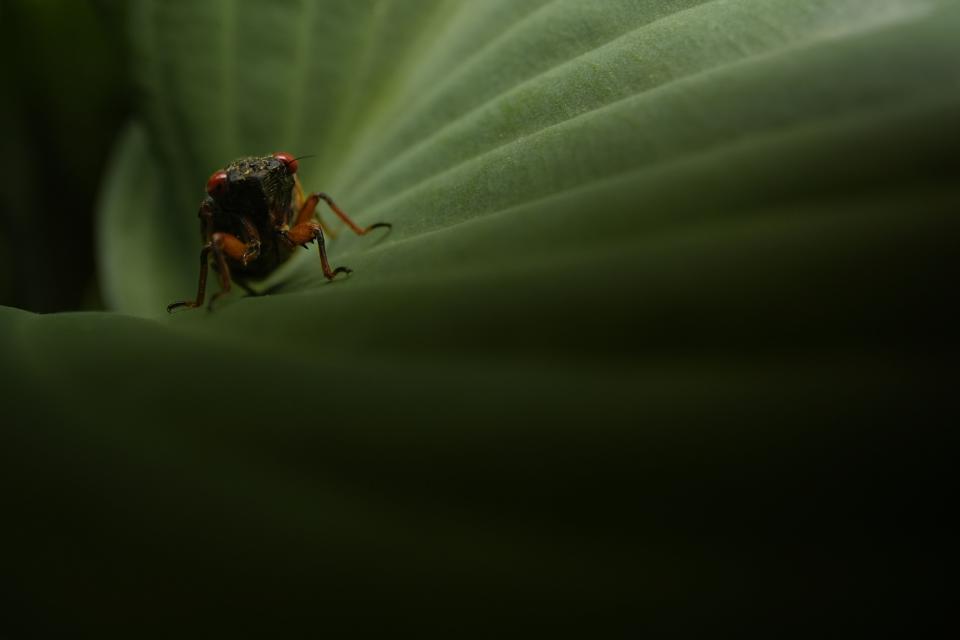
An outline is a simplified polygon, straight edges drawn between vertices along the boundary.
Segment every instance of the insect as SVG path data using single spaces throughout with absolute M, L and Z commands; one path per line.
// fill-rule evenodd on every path
M 338 274 L 352 272 L 347 266 L 331 268 L 326 254 L 324 232 L 333 235 L 316 214 L 316 207 L 321 200 L 327 203 L 335 214 L 355 233 L 363 235 L 376 228 L 391 228 L 390 223 L 378 223 L 365 227 L 358 227 L 326 193 L 315 193 L 305 196 L 298 175 L 298 159 L 288 153 L 278 152 L 271 155 L 239 159 L 212 174 L 206 184 L 206 196 L 200 205 L 199 214 L 203 244 L 200 254 L 200 272 L 196 299 L 172 303 L 167 308 L 168 312 L 179 307 L 197 308 L 204 304 L 208 267 L 212 255 L 213 267 L 219 277 L 221 290 L 210 299 L 210 309 L 216 300 L 231 290 L 231 280 L 252 294 L 247 281 L 264 277 L 288 260 L 298 246 L 305 247 L 316 240 L 324 276 L 330 281 Z

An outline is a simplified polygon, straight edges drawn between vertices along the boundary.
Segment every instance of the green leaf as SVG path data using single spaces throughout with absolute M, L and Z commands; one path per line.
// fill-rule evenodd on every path
M 721 181 L 737 201 L 719 203 L 714 196 L 692 204 L 707 225 L 742 217 L 745 209 L 809 198 L 833 186 L 833 167 L 861 173 L 845 186 L 849 192 L 911 160 L 891 154 L 853 159 L 847 156 L 832 165 L 809 148 L 817 138 L 851 154 L 894 124 L 896 136 L 931 136 L 937 115 L 950 127 L 957 96 L 953 33 L 955 8 L 940 2 L 870 1 L 575 2 L 424 3 L 333 3 L 329 5 L 274 3 L 265 8 L 232 3 L 141 3 L 135 22 L 141 50 L 138 67 L 148 97 L 147 124 L 160 153 L 145 156 L 140 181 L 144 189 L 159 180 L 161 198 L 138 192 L 125 173 L 114 180 L 129 191 L 125 205 L 119 195 L 107 204 L 102 245 L 104 286 L 118 310 L 161 315 L 173 287 L 150 282 L 176 282 L 185 298 L 196 285 L 196 211 L 205 177 L 234 157 L 283 149 L 318 155 L 302 163 L 305 185 L 332 193 L 360 221 L 390 220 L 396 231 L 379 242 L 344 235 L 332 244 L 335 258 L 361 264 L 369 247 L 427 264 L 438 278 L 469 263 L 523 263 L 539 252 L 573 257 L 589 244 L 645 238 L 650 224 L 661 226 L 674 214 L 673 230 L 697 229 L 695 222 L 664 209 L 651 192 L 658 172 L 675 171 L 677 188 L 726 166 L 728 155 L 784 168 L 771 177 L 728 171 Z M 490 235 L 470 240 L 475 225 L 455 232 L 460 247 L 454 261 L 431 263 L 423 255 L 424 234 L 491 214 L 503 216 L 495 244 Z M 157 232 L 153 241 L 110 233 L 120 210 L 138 212 Z M 322 285 L 315 257 L 303 256 L 297 266 L 305 276 L 293 289 Z M 384 263 L 379 269 L 358 271 L 357 279 L 414 274 Z M 537 208 L 541 211 L 508 223 L 511 208 Z M 591 189 L 596 193 L 586 206 L 568 195 Z
M 176 277 L 183 271 L 175 266 L 176 262 L 197 264 L 195 247 L 191 246 L 190 240 L 199 241 L 196 223 L 192 237 L 188 238 L 177 223 L 171 223 L 169 212 L 176 209 L 156 169 L 147 134 L 142 126 L 133 123 L 122 134 L 107 171 L 111 177 L 101 195 L 101 215 L 98 230 L 98 243 L 101 249 L 99 267 L 104 299 L 111 305 L 129 313 L 146 317 L 157 317 L 164 309 L 157 304 L 157 300 L 171 300 L 181 295 L 182 279 Z
M 896 489 L 879 476 L 935 436 L 957 344 L 946 308 L 955 287 L 960 121 L 960 7 L 946 0 L 484 1 L 358 2 L 139 2 L 131 25 L 144 110 L 119 145 L 104 190 L 99 239 L 103 288 L 117 313 L 40 316 L 1 309 L 4 388 L 21 400 L 7 450 L 23 453 L 15 471 L 26 478 L 36 460 L 61 472 L 38 480 L 22 514 L 42 504 L 59 517 L 79 503 L 95 511 L 89 522 L 72 523 L 86 544 L 78 557 L 33 523 L 23 534 L 36 551 L 15 573 L 28 589 L 62 596 L 52 608 L 96 619 L 106 602 L 120 601 L 132 621 L 148 613 L 144 586 L 124 563 L 144 555 L 158 590 L 188 611 L 190 596 L 214 593 L 253 608 L 278 600 L 289 617 L 311 620 L 311 603 L 322 600 L 330 617 L 359 615 L 369 602 L 383 615 L 463 621 L 493 602 L 491 615 L 545 601 L 554 622 L 591 614 L 616 626 L 636 607 L 674 622 L 750 614 L 757 601 L 750 587 L 792 576 L 781 600 L 845 595 L 848 582 L 823 586 L 811 575 L 863 575 L 890 539 L 876 514 L 850 511 Z M 327 191 L 359 222 L 390 221 L 392 232 L 356 238 L 343 230 L 330 245 L 332 261 L 355 272 L 327 284 L 311 250 L 260 286 L 271 295 L 227 298 L 215 312 L 164 313 L 166 303 L 193 295 L 197 274 L 197 207 L 208 175 L 237 156 L 276 150 L 316 155 L 301 162 L 306 188 Z M 837 538 L 845 526 L 853 533 L 818 556 L 806 541 Z M 105 565 L 119 579 L 77 582 Z M 97 536 L 104 525 L 118 532 L 119 542 Z M 65 606 L 81 585 L 90 595 Z M 690 606 L 691 617 L 663 613 Z

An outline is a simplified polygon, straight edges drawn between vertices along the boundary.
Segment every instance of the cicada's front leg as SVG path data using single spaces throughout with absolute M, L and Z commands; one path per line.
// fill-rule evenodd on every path
M 167 306 L 168 313 L 179 307 L 196 308 L 202 306 L 204 301 L 210 254 L 212 253 L 216 262 L 221 290 L 210 299 L 210 309 L 216 300 L 230 291 L 231 287 L 230 272 L 226 256 L 242 264 L 246 264 L 258 256 L 260 248 L 260 239 L 254 227 L 252 237 L 245 242 L 230 233 L 222 232 L 212 232 L 212 212 L 206 201 L 201 207 L 199 215 L 204 229 L 205 242 L 200 254 L 200 270 L 196 300 L 175 302 Z M 253 225 L 244 218 L 244 225 L 249 230 Z

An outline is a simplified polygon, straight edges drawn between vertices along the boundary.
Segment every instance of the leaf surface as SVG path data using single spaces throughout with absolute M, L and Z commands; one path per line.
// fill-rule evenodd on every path
M 675 0 L 224 2 L 139 2 L 132 25 L 145 112 L 121 142 L 102 198 L 101 276 L 115 313 L 42 317 L 0 309 L 7 388 L 24 399 L 12 448 L 63 466 L 70 491 L 47 479 L 35 491 L 60 514 L 76 502 L 103 510 L 93 523 L 114 522 L 127 541 L 118 558 L 151 552 L 160 591 L 176 593 L 185 567 L 197 568 L 196 594 L 224 589 L 224 601 L 265 602 L 282 592 L 292 616 L 308 611 L 317 575 L 346 619 L 366 602 L 415 618 L 440 601 L 452 621 L 476 615 L 492 592 L 515 606 L 536 601 L 612 621 L 630 607 L 684 607 L 695 584 L 700 616 L 748 614 L 749 586 L 795 576 L 786 601 L 822 589 L 808 577 L 869 568 L 887 530 L 849 510 L 893 489 L 877 476 L 936 431 L 956 343 L 946 307 L 955 287 L 960 123 L 960 9 L 947 0 Z M 164 313 L 165 304 L 194 294 L 199 246 L 195 213 L 207 175 L 237 156 L 276 150 L 316 156 L 301 163 L 306 188 L 327 191 L 359 222 L 390 221 L 394 230 L 357 238 L 343 230 L 330 242 L 331 260 L 355 272 L 327 284 L 312 248 L 259 287 L 270 295 L 229 297 L 215 312 Z M 133 617 L 145 607 L 116 584 L 99 581 L 87 601 L 122 599 Z M 41 565 L 69 591 L 68 555 L 50 554 Z M 116 550 L 96 538 L 81 567 L 89 573 Z M 805 541 L 829 538 L 846 525 L 852 533 L 820 556 Z M 130 516 L 109 513 L 113 502 L 134 503 Z M 175 547 L 187 552 L 177 561 L 161 560 Z

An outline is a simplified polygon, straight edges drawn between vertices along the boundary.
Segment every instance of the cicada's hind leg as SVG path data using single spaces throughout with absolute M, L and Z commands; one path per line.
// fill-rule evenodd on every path
M 374 229 L 381 228 L 393 228 L 390 223 L 381 222 L 372 224 L 366 227 L 360 227 L 353 222 L 337 205 L 329 195 L 321 192 L 312 194 L 308 199 L 308 202 L 314 198 L 322 200 L 326 202 L 337 216 L 345 223 L 358 235 L 364 235 Z
M 364 227 L 358 226 L 347 214 L 342 211 L 329 195 L 321 192 L 313 193 L 309 197 L 304 197 L 304 193 L 298 177 L 295 182 L 296 204 L 298 211 L 295 222 L 297 224 L 307 221 L 315 216 L 318 202 L 322 200 L 328 204 L 333 212 L 352 230 L 359 235 L 364 235 L 375 228 L 392 228 L 391 223 L 377 223 Z M 323 230 L 332 237 L 336 237 L 327 226 L 316 216 Z
M 324 232 L 333 235 L 329 228 L 317 217 L 316 208 L 320 200 L 327 202 L 338 216 L 357 234 L 363 235 L 375 228 L 391 228 L 390 223 L 377 223 L 364 228 L 357 226 L 334 202 L 329 196 L 323 193 L 314 193 L 305 198 L 298 176 L 295 180 L 294 203 L 296 214 L 292 225 L 288 228 L 282 226 L 277 230 L 280 236 L 290 247 L 303 246 L 315 240 L 317 243 L 324 275 L 328 280 L 332 280 L 338 273 L 350 273 L 351 269 L 344 267 L 331 268 L 326 254 Z
M 314 216 L 317 202 L 314 202 L 312 207 L 308 207 L 307 200 L 300 181 L 299 176 L 295 174 L 294 205 L 294 210 L 297 212 L 295 218 L 292 222 L 294 226 L 310 219 Z M 337 237 L 330 227 L 325 224 L 323 220 L 316 216 L 316 219 L 324 233 L 332 239 Z

